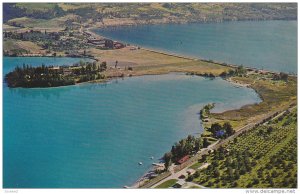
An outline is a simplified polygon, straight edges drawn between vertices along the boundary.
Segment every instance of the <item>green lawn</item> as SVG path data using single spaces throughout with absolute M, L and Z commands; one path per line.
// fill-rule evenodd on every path
M 196 186 L 193 186 L 189 187 L 189 189 L 200 189 L 201 187 Z
M 27 10 L 28 11 L 32 11 L 30 12 L 37 11 L 46 11 L 54 9 L 56 4 L 52 3 L 17 3 L 16 6 Z
M 196 170 L 203 164 L 198 162 L 194 164 L 189 168 Z
M 162 183 L 162 184 L 159 185 L 154 188 L 168 188 L 173 186 L 178 180 L 176 179 L 171 179 L 167 181 Z

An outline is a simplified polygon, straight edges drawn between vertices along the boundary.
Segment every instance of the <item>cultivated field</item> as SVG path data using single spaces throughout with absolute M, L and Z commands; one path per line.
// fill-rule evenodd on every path
M 210 165 L 205 169 L 199 170 L 199 172 L 189 178 L 196 183 L 206 187 L 229 188 L 235 187 L 242 188 L 293 188 L 297 187 L 297 112 L 295 109 L 290 113 L 288 112 L 271 121 L 266 124 L 255 128 L 242 134 L 228 144 L 218 149 L 209 155 L 199 160 L 199 166 L 204 163 L 209 163 Z

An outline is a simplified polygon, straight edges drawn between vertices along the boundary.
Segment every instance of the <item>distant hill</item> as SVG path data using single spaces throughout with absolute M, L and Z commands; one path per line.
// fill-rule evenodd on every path
M 11 19 L 22 17 L 26 17 L 40 19 L 50 19 L 52 18 L 61 16 L 65 14 L 65 13 L 57 4 L 45 3 L 4 3 L 3 6 L 3 18 L 4 22 L 5 22 Z
M 46 20 L 65 16 L 71 14 L 77 16 L 77 21 L 71 21 L 74 22 L 102 22 L 106 19 L 127 19 L 134 21 L 163 20 L 167 22 L 216 22 L 236 20 L 297 20 L 297 3 L 3 3 L 3 20 L 6 22 L 12 19 L 23 17 L 35 19 L 44 19 Z

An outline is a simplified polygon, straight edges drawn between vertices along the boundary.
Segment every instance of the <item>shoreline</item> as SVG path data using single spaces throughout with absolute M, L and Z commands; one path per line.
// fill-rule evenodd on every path
M 156 50 L 143 47 L 141 47 L 142 50 L 146 50 L 152 52 L 175 57 L 193 60 L 205 61 L 206 62 L 213 63 L 219 65 L 233 68 L 237 68 L 239 66 L 237 65 L 224 63 L 216 61 L 190 57 L 173 53 L 169 53 L 165 51 Z M 258 94 L 262 101 L 263 102 L 265 101 L 264 100 L 261 96 L 255 89 L 255 88 L 251 87 L 251 84 L 245 84 L 234 81 L 230 78 L 226 79 L 224 79 L 230 83 L 239 87 L 245 87 L 252 88 Z M 135 188 L 139 188 L 141 180 L 144 181 L 149 173 L 150 172 L 154 170 L 154 169 L 153 165 L 152 168 L 151 168 L 144 173 L 143 176 L 139 177 L 132 185 L 131 187 Z M 108 82 L 115 79 L 122 78 L 118 76 L 113 76 L 115 77 L 111 77 L 104 80 L 96 80 L 78 83 L 74 85 L 79 85 L 89 83 L 103 83 Z M 251 67 L 248 67 L 244 66 L 247 70 L 256 71 L 260 71 L 259 69 Z M 280 72 L 276 72 L 265 70 L 263 70 L 263 72 L 268 73 L 273 73 L 277 74 Z M 144 74 L 134 75 L 133 73 L 132 77 L 149 75 L 149 74 L 145 73 Z M 93 32 L 92 33 L 98 36 L 99 37 L 106 38 L 103 36 L 101 36 Z M 59 58 L 66 57 L 68 56 L 55 56 Z M 131 77 L 125 74 L 123 78 Z M 297 77 L 297 75 L 289 74 L 289 76 L 293 76 Z M 160 74 L 154 73 L 150 75 L 160 75 Z M 16 56 L 19 57 L 31 57 L 29 56 Z M 31 56 L 34 57 L 44 57 L 42 56 Z M 43 56 L 46 57 L 55 57 L 53 56 Z M 88 28 L 88 32 L 91 32 L 90 29 Z M 73 58 L 80 58 L 78 57 L 70 57 Z M 183 71 L 182 71 L 181 73 L 187 73 Z M 166 74 L 167 73 L 163 73 L 161 74 Z M 71 86 L 75 86 L 73 85 L 68 85 Z M 200 124 L 203 126 L 203 123 Z M 59 86 L 57 87 L 61 87 L 63 86 Z M 48 87 L 44 88 L 47 89 Z
M 216 60 L 201 58 L 203 57 L 188 56 L 184 54 L 173 53 L 163 50 L 161 50 L 157 48 L 152 48 L 141 46 L 142 45 L 128 43 L 121 40 L 118 40 L 106 37 L 93 31 L 100 27 L 90 27 L 85 31 L 91 33 L 92 35 L 97 37 L 100 38 L 111 39 L 114 41 L 122 42 L 122 43 L 126 44 L 130 44 L 130 46 L 134 46 L 138 47 L 142 50 L 143 50 L 155 53 L 162 54 L 168 56 L 181 58 L 190 60 L 207 62 L 231 68 L 237 68 L 240 66 L 229 62 L 216 61 Z M 243 65 L 244 68 L 251 71 L 257 71 L 260 73 L 265 73 L 278 74 L 282 72 L 278 71 L 261 69 L 254 67 Z M 283 72 L 290 76 L 294 76 L 297 77 L 297 73 L 285 72 Z
M 232 84 L 236 86 L 243 87 L 251 88 L 251 84 L 247 84 L 238 82 L 233 80 L 229 77 L 230 78 L 225 78 L 225 80 Z
M 297 18 L 289 18 L 283 19 L 277 18 L 279 19 L 273 18 L 275 19 L 233 19 L 213 20 L 190 20 L 186 19 L 184 20 L 176 19 L 178 20 L 166 19 L 152 20 L 148 21 L 142 20 L 130 20 L 126 22 L 128 23 L 114 22 L 116 23 L 108 22 L 105 24 L 103 21 L 100 25 L 95 24 L 88 28 L 101 28 L 101 29 L 113 27 L 126 27 L 133 26 L 152 25 L 156 25 L 175 24 L 173 25 L 180 24 L 209 24 L 218 23 L 237 22 L 254 22 L 273 21 L 297 21 Z
M 123 78 L 131 78 L 128 76 L 120 77 L 116 76 L 116 77 L 107 78 L 103 80 L 96 80 L 84 82 L 77 83 L 73 85 L 62 86 L 52 87 L 43 87 L 27 88 L 24 89 L 43 89 L 56 88 L 74 86 L 78 86 L 86 84 L 102 84 L 107 83 L 116 79 Z M 155 166 L 151 166 L 147 171 L 128 187 L 129 188 L 139 188 L 145 181 L 150 180 L 149 178 L 149 174 L 150 176 L 151 172 L 155 171 Z M 171 73 L 155 74 L 150 74 L 136 75 L 132 75 L 132 77 L 138 77 L 155 75 L 159 76 L 160 75 L 175 74 L 173 75 L 180 74 L 193 77 L 191 76 L 193 75 L 188 75 L 184 74 L 187 72 L 169 72 Z M 238 83 L 228 79 L 226 79 L 219 77 L 219 78 L 224 80 L 233 85 L 238 85 L 241 87 L 248 87 L 249 89 L 249 85 L 243 84 L 238 84 Z M 202 127 L 204 128 L 203 122 L 201 122 Z M 229 110 L 225 110 L 222 112 L 226 111 L 231 110 L 233 109 L 227 109 Z M 206 78 L 203 76 L 199 76 L 204 78 Z M 243 106 L 250 105 L 248 104 L 247 104 Z M 255 91 L 258 95 L 257 91 Z M 21 87 L 20 87 L 18 88 L 23 88 Z
M 17 57 L 30 57 L 28 58 L 35 57 L 41 57 L 45 58 L 43 57 L 47 58 L 45 57 L 52 58 L 71 58 L 86 59 L 90 59 L 96 61 L 98 60 L 93 57 L 88 57 L 90 56 L 85 57 L 81 56 L 83 57 L 77 56 L 51 56 L 53 55 L 49 56 L 51 55 L 48 56 L 44 55 L 38 56 L 30 55 L 26 56 L 22 55 L 16 56 L 5 55 L 2 57 L 12 57 L 10 58 Z
M 25 91 L 24 96 L 29 95 L 26 89 L 41 90 L 53 89 L 66 91 L 53 94 L 56 96 L 68 96 L 68 90 L 72 90 L 76 87 L 82 88 L 84 94 L 86 90 L 97 90 L 108 84 L 120 85 L 127 80 L 148 80 L 147 76 L 153 76 L 152 80 L 161 79 L 160 76 L 169 75 L 177 79 L 177 75 L 184 75 L 188 79 L 194 79 L 199 76 L 200 83 L 203 78 L 207 80 L 205 89 L 202 89 L 199 94 L 207 93 L 209 104 L 212 103 L 213 107 L 209 109 L 205 108 L 206 104 L 194 104 L 195 109 L 187 113 L 187 117 L 197 119 L 197 125 L 191 125 L 190 129 L 198 130 L 198 134 L 188 131 L 180 136 L 185 139 L 189 135 L 205 139 L 215 137 L 209 140 L 208 146 L 201 141 L 193 152 L 187 152 L 180 150 L 189 159 L 179 162 L 178 157 L 171 156 L 171 165 L 165 164 L 164 158 L 164 154 L 171 150 L 172 144 L 168 147 L 167 143 L 165 149 L 161 149 L 162 158 L 151 156 L 150 165 L 141 162 L 139 163 L 140 171 L 136 176 L 132 176 L 130 171 L 138 170 L 138 165 L 128 169 L 128 172 L 114 167 L 105 170 L 113 170 L 117 172 L 125 174 L 124 178 L 124 182 L 120 182 L 118 187 L 137 189 L 144 188 L 155 188 L 171 179 L 182 180 L 188 182 L 186 179 L 190 173 L 183 179 L 174 174 L 182 175 L 195 163 L 211 165 L 210 164 L 217 161 L 217 165 L 209 166 L 218 167 L 223 165 L 227 156 L 239 160 L 235 156 L 241 153 L 230 155 L 233 148 L 229 147 L 226 151 L 223 163 L 221 157 L 217 158 L 217 153 L 219 148 L 230 143 L 236 144 L 236 138 L 241 134 L 248 134 L 250 130 L 257 131 L 256 126 L 265 125 L 269 127 L 267 122 L 276 119 L 290 110 L 296 109 L 295 123 L 297 133 L 297 85 L 298 73 L 297 68 L 289 72 L 284 68 L 276 68 L 277 61 L 269 66 L 270 69 L 280 69 L 274 70 L 263 69 L 265 61 L 260 60 L 256 60 L 252 63 L 248 60 L 250 67 L 245 64 L 239 65 L 240 63 L 232 57 L 224 57 L 220 54 L 214 57 L 210 53 L 206 54 L 202 52 L 188 52 L 185 54 L 184 46 L 179 46 L 179 49 L 162 46 L 155 48 L 155 44 L 146 44 L 130 38 L 126 41 L 133 42 L 128 44 L 124 41 L 115 39 L 109 31 L 123 31 L 128 34 L 128 29 L 139 29 L 140 26 L 174 26 L 180 28 L 199 25 L 201 27 L 206 27 L 212 24 L 222 25 L 222 23 L 245 23 L 249 25 L 253 23 L 260 23 L 265 26 L 267 21 L 273 21 L 277 26 L 280 21 L 294 23 L 298 22 L 297 8 L 298 4 L 290 3 L 294 6 L 283 6 L 275 3 L 274 6 L 258 6 L 250 3 L 249 7 L 245 6 L 222 6 L 223 3 L 215 3 L 215 6 L 199 7 L 193 7 L 179 8 L 166 4 L 167 6 L 150 6 L 150 8 L 141 6 L 123 9 L 122 6 L 115 9 L 111 9 L 111 5 L 102 7 L 97 7 L 92 4 L 78 8 L 72 5 L 58 4 L 59 13 L 50 13 L 50 18 L 44 18 L 39 15 L 35 18 L 25 14 L 24 19 L 17 15 L 10 18 L 3 24 L 3 31 L 18 31 L 22 32 L 23 29 L 31 30 L 40 29 L 41 33 L 45 29 L 45 35 L 54 28 L 54 34 L 62 31 L 66 32 L 56 38 L 50 37 L 49 40 L 53 40 L 53 45 L 45 47 L 47 43 L 46 38 L 41 38 L 41 41 L 16 36 L 10 40 L 11 35 L 6 35 L 9 41 L 6 43 L 8 50 L 3 50 L 3 64 L 6 57 L 8 61 L 19 61 L 11 65 L 16 71 L 22 63 L 28 61 L 29 65 L 35 65 L 33 61 L 37 60 L 37 67 L 41 67 L 45 61 L 54 61 L 54 65 L 49 64 L 45 66 L 52 66 L 63 70 L 61 71 L 55 71 L 59 78 L 80 76 L 79 79 L 74 79 L 66 85 L 61 85 L 53 86 L 56 80 L 60 81 L 61 79 L 51 79 L 45 78 L 46 82 L 36 79 L 40 86 L 39 87 L 24 85 L 17 87 L 12 87 L 6 79 L 3 79 L 3 86 L 15 94 L 20 89 Z M 215 175 L 206 173 L 206 182 L 215 184 L 219 183 L 216 188 L 225 187 L 234 180 L 238 187 L 249 186 L 238 184 L 236 180 L 244 173 L 239 173 L 237 178 L 228 180 L 222 173 L 229 169 L 229 165 L 225 165 L 224 169 L 220 168 L 212 169 L 218 171 L 219 175 Z M 222 95 L 221 90 L 217 90 L 216 94 L 211 95 L 209 91 L 212 87 L 208 82 L 215 83 L 222 88 L 227 88 L 218 81 L 228 85 L 240 93 L 241 100 L 234 100 L 234 93 L 229 90 L 224 92 L 230 94 L 228 99 L 223 103 L 211 98 L 215 95 Z M 259 153 L 259 157 L 269 154 L 268 157 L 258 160 L 254 157 L 249 157 L 249 163 L 254 161 L 258 164 L 263 161 L 270 160 L 276 156 L 278 150 L 283 149 L 288 145 L 285 140 L 281 136 L 287 135 L 283 133 L 280 137 L 273 136 L 280 141 L 285 142 L 281 147 L 273 147 L 274 141 L 270 146 L 262 144 L 265 150 L 270 148 L 270 152 Z M 215 135 L 212 125 L 216 123 L 222 125 L 224 121 L 232 125 L 231 131 L 235 131 L 227 136 L 221 136 Z M 257 165 L 251 163 L 250 171 L 248 180 L 251 181 L 257 178 L 258 171 L 262 170 L 262 179 L 258 179 L 260 181 L 266 181 L 265 177 L 270 170 L 265 172 L 263 168 L 265 164 Z M 89 72 L 84 64 L 78 62 L 85 61 L 98 66 L 98 71 L 94 70 L 98 76 L 92 80 Z M 24 80 L 19 75 L 15 80 L 20 81 L 25 80 L 29 83 L 34 83 L 35 78 L 29 73 L 23 73 Z M 194 185 L 183 188 L 196 188 L 195 185 L 202 186 L 200 188 L 214 188 L 214 187 L 207 184 L 203 185 L 200 181 L 194 181 Z M 84 69 L 77 74 L 74 70 L 62 71 L 75 64 Z M 259 150 L 259 146 L 255 147 L 250 143 L 244 147 L 251 153 Z M 297 185 L 297 171 L 294 175 L 294 163 L 291 163 L 293 167 L 288 170 L 295 178 L 289 178 L 288 182 L 296 180 Z M 277 170 L 282 166 L 271 166 L 273 171 L 283 176 L 287 174 L 286 170 L 282 168 L 283 173 Z M 294 65 L 294 60 L 290 64 L 288 60 L 282 61 L 278 60 L 278 66 L 290 65 Z M 213 111 L 218 103 L 223 105 L 223 109 L 218 112 Z M 213 153 L 209 160 L 198 161 L 204 156 L 210 155 Z M 260 142 L 254 139 L 254 145 L 270 140 L 265 138 Z M 253 94 L 257 95 L 257 99 L 248 94 L 247 90 L 252 90 Z M 248 138 L 242 137 L 241 145 L 247 143 Z M 244 53 L 253 59 L 256 56 L 250 52 Z M 105 61 L 105 70 L 100 71 L 100 65 Z M 107 180 L 108 185 L 113 184 L 117 180 Z M 194 124 L 192 120 L 185 121 L 181 119 L 180 123 L 185 122 Z M 30 9 L 20 7 L 20 13 Z M 197 173 L 204 173 L 201 168 L 196 168 Z M 179 131 L 185 130 L 184 126 L 178 126 Z M 102 180 L 104 176 L 96 177 L 98 182 Z M 33 8 L 32 14 L 35 16 L 37 8 Z M 10 70 L 2 76 L 4 77 L 14 70 Z M 188 43 L 196 44 L 196 41 L 191 40 Z M 289 160 L 284 160 L 283 163 L 290 164 Z M 46 7 L 40 12 L 47 13 Z M 109 38 L 102 35 L 102 33 L 113 37 Z M 196 103 L 200 100 L 192 96 Z M 187 110 L 189 106 L 184 106 L 182 110 Z M 155 153 L 159 155 L 159 150 L 154 149 Z M 44 98 L 48 95 L 38 93 Z M 231 109 L 226 108 L 232 105 L 236 106 Z M 221 62 L 223 61 L 230 60 L 236 62 Z M 211 180 L 212 175 L 218 180 Z M 164 138 L 172 140 L 169 135 Z M 114 162 L 107 160 L 108 163 L 114 164 Z M 278 130 L 283 129 L 283 123 Z M 285 152 L 289 155 L 295 152 Z M 114 94 L 109 91 L 108 96 Z M 242 165 L 238 161 L 238 168 Z M 25 43 L 25 40 L 34 44 Z M 84 78 L 88 76 L 89 78 L 81 79 L 81 75 Z M 227 100 L 232 97 L 231 103 Z M 228 132 L 227 128 L 221 130 Z M 239 172 L 233 168 L 234 173 Z M 115 37 L 123 39 L 119 35 Z M 282 181 L 279 175 L 278 181 Z M 203 54 L 209 58 L 202 57 Z M 222 61 L 212 59 L 218 58 Z M 39 77 L 44 78 L 41 73 Z M 167 99 L 171 97 L 168 93 Z M 127 183 L 124 183 L 127 176 Z M 116 46 L 119 42 L 121 46 Z M 48 84 L 43 87 L 43 83 Z M 191 87 L 191 83 L 186 85 Z M 289 58 L 294 57 L 285 55 Z M 166 106 L 165 101 L 162 105 Z M 203 130 L 198 129 L 202 126 Z M 65 56 L 71 54 L 74 56 Z M 61 61 L 66 64 L 60 64 Z M 143 152 L 140 155 L 145 156 Z M 252 174 L 251 168 L 254 169 Z M 7 10 L 12 12 L 15 10 Z M 172 129 L 171 133 L 175 133 Z M 163 167 L 159 166 L 163 163 Z M 128 180 L 131 176 L 131 181 Z M 239 72 L 240 69 L 244 70 Z
M 148 181 L 152 179 L 150 179 L 146 176 L 155 170 L 155 166 L 153 166 L 140 177 L 129 187 L 126 186 L 126 188 L 131 188 L 133 189 L 140 188 L 140 184 L 145 185 L 144 182 L 148 180 Z M 220 78 L 235 86 L 244 87 L 253 89 L 258 96 L 261 101 L 261 102 L 258 103 L 262 103 L 264 100 L 261 96 L 255 89 L 251 87 L 251 84 L 244 84 L 236 82 L 230 79 L 230 78 L 228 79 Z M 201 125 L 203 129 L 202 133 L 199 133 L 200 136 L 206 131 L 203 120 L 200 117 L 199 121 L 201 121 L 200 124 Z M 224 112 L 232 110 L 238 110 L 245 106 L 254 105 L 252 104 L 246 104 L 237 109 L 228 109 L 221 111 Z M 216 107 L 214 106 L 211 110 L 212 110 Z M 211 103 L 215 105 L 215 103 L 213 102 Z M 200 108 L 200 109 L 204 107 L 205 105 L 204 106 Z M 218 139 L 217 143 L 219 141 Z M 160 175 L 162 174 L 157 174 Z M 190 74 L 189 76 L 191 76 Z M 201 77 L 203 77 L 202 75 Z M 213 111 L 212 112 L 213 114 Z

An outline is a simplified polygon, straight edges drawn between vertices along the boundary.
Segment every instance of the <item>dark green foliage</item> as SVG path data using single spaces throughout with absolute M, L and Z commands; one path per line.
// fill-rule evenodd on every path
M 211 144 L 209 143 L 207 138 L 204 138 L 203 141 L 203 148 L 206 148 Z
M 178 160 L 186 155 L 189 155 L 195 152 L 195 148 L 196 138 L 193 136 L 189 135 L 187 138 L 180 140 L 177 144 L 176 142 L 174 146 L 173 144 L 171 151 L 172 155 L 172 160 L 175 162 L 179 161 Z
M 234 76 L 238 76 L 242 77 L 240 76 L 245 76 L 247 72 L 247 70 L 242 66 L 244 65 L 241 65 L 239 66 L 233 70 L 234 69 L 231 69 L 227 72 L 223 72 L 219 75 L 222 77 L 229 77 Z
M 189 175 L 187 179 L 185 180 L 189 182 L 193 181 L 194 178 L 193 175 Z
M 100 74 L 96 67 L 96 64 L 87 62 L 82 64 L 81 67 L 77 66 L 65 67 L 48 67 L 44 65 L 38 67 L 34 67 L 27 65 L 23 64 L 23 67 L 17 67 L 11 72 L 5 75 L 5 81 L 9 87 L 24 87 L 28 88 L 37 87 L 55 87 L 60 86 L 73 85 L 76 83 L 89 81 L 97 79 L 102 79 L 105 77 Z
M 218 123 L 213 123 L 215 124 L 212 124 L 209 130 L 210 132 L 214 134 L 218 131 L 222 130 L 222 126 Z
M 106 62 L 102 62 L 100 65 L 100 67 L 99 71 L 105 71 L 107 68 L 107 63 Z
M 223 130 L 225 130 L 227 136 L 229 136 L 233 135 L 235 131 L 233 129 L 230 123 L 229 122 L 225 122 L 223 125 Z
M 171 152 L 166 153 L 163 158 L 164 158 L 165 162 L 165 166 L 168 167 L 171 163 L 172 162 L 176 163 L 183 157 L 187 155 L 192 155 L 196 153 L 201 149 L 210 145 L 211 144 L 208 140 L 207 138 L 202 139 L 202 137 L 199 137 L 195 138 L 194 136 L 190 135 L 188 137 L 183 139 L 178 142 L 175 143 L 172 147 Z M 207 156 L 203 155 L 201 160 L 203 160 L 204 161 L 206 157 Z
M 165 162 L 165 169 L 168 169 L 172 162 L 172 157 L 173 157 L 171 152 L 166 153 L 163 157 L 163 158 Z
M 273 76 L 273 80 L 281 80 L 288 81 L 288 74 L 286 73 L 280 72 L 280 74 L 274 74 Z
M 195 152 L 198 152 L 202 147 L 202 139 L 200 138 L 196 138 L 195 140 L 195 144 L 194 148 Z
M 196 171 L 193 176 L 195 177 L 193 178 L 198 178 L 200 176 L 200 172 L 198 171 Z
M 218 138 L 225 138 L 234 134 L 235 131 L 233 129 L 230 123 L 229 122 L 225 122 L 222 127 L 219 123 L 213 123 L 209 129 L 207 130 L 210 131 L 213 135 L 213 137 Z

